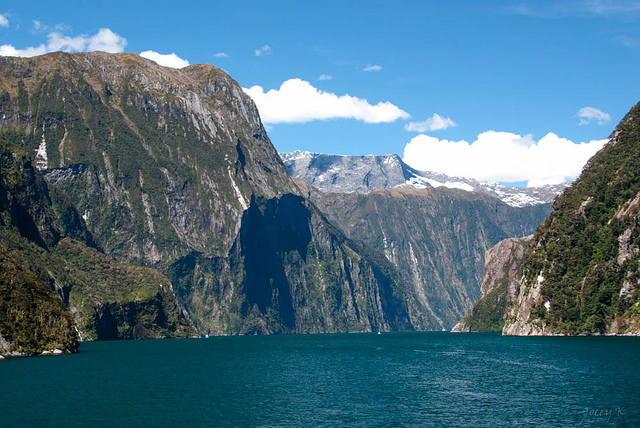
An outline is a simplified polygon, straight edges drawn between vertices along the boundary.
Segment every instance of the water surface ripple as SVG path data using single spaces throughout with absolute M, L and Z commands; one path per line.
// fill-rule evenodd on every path
M 640 426 L 640 338 L 619 337 L 537 338 L 503 337 L 496 334 L 394 333 L 377 335 L 370 334 L 286 336 L 104 342 L 82 343 L 80 354 L 50 357 L 15 358 L 0 362 L 0 418 L 3 426 L 470 426 L 479 427 L 526 426 Z

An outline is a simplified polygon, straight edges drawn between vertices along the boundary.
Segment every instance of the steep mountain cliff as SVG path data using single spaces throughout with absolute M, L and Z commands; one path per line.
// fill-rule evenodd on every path
M 625 116 L 616 128 L 604 148 L 590 159 L 579 178 L 554 202 L 552 212 L 538 229 L 516 270 L 522 274 L 509 275 L 507 305 L 491 305 L 501 299 L 492 301 L 486 296 L 473 309 L 472 321 L 480 304 L 488 317 L 506 319 L 502 332 L 509 335 L 640 334 L 640 230 L 639 226 L 640 214 L 640 103 Z M 509 257 L 501 257 L 496 262 L 497 271 L 506 269 L 514 260 Z
M 361 331 L 429 328 L 433 323 L 428 313 L 422 313 L 410 288 L 383 257 L 366 247 L 345 238 L 300 194 L 267 136 L 254 103 L 226 73 L 210 65 L 193 65 L 179 70 L 162 67 L 134 54 L 58 53 L 27 59 L 0 57 L 0 136 L 30 151 L 49 182 L 62 189 L 81 216 L 97 246 L 119 262 L 156 268 L 172 279 L 163 284 L 163 291 L 172 288 L 201 334 Z M 127 311 L 118 310 L 110 318 L 127 318 Z
M 183 70 L 168 69 L 132 54 L 111 54 L 95 53 L 71 54 L 57 53 L 29 59 L 0 58 L 2 102 L 1 134 L 10 141 L 20 144 L 34 154 L 40 169 L 57 168 L 50 176 L 67 192 L 101 246 L 117 258 L 151 265 L 181 256 L 186 249 L 209 250 L 225 254 L 232 244 L 242 211 L 247 208 L 252 191 L 270 198 L 295 191 L 276 153 L 272 150 L 253 104 L 224 72 L 208 65 L 195 65 Z
M 320 192 L 301 181 L 300 185 L 319 208 L 350 238 L 361 240 L 373 247 L 382 251 L 397 268 L 405 280 L 410 283 L 422 306 L 436 315 L 441 328 L 449 329 L 462 317 L 481 296 L 480 288 L 485 262 L 485 251 L 505 238 L 530 235 L 549 213 L 549 205 L 515 208 L 487 195 L 454 189 L 440 188 L 379 190 L 366 194 L 329 194 Z
M 407 165 L 396 154 L 380 156 L 371 155 L 361 156 L 346 156 L 295 151 L 281 155 L 289 173 L 294 177 L 305 181 L 321 191 L 331 193 L 367 193 L 376 190 L 398 188 L 411 188 L 420 189 L 430 187 L 439 187 L 452 188 L 481 193 L 496 197 L 511 206 L 520 207 L 549 203 L 567 187 L 566 183 L 527 188 L 511 187 L 496 183 L 480 182 L 472 178 L 453 177 L 437 172 L 419 171 Z
M 580 177 L 555 201 L 552 212 L 538 230 L 524 264 L 524 273 L 518 292 L 518 297 L 502 332 L 510 335 L 640 333 L 640 230 L 638 226 L 640 217 L 640 105 L 635 105 L 616 128 L 606 146 L 589 160 Z
M 195 329 L 182 312 L 170 288 L 170 281 L 153 269 L 121 265 L 95 249 L 91 235 L 86 229 L 82 220 L 63 193 L 45 182 L 24 149 L 0 140 L 0 253 L 2 260 L 0 271 L 1 290 L 0 295 L 0 334 L 4 339 L 4 352 L 36 353 L 55 348 L 66 351 L 77 351 L 78 334 L 85 338 L 169 337 L 195 334 Z M 118 312 L 126 312 L 126 317 L 112 318 Z
M 517 298 L 517 285 L 522 276 L 523 262 L 524 256 L 530 245 L 533 235 L 522 238 L 511 238 L 503 240 L 487 251 L 485 258 L 485 269 L 481 287 L 482 298 L 474 304 L 472 310 L 450 331 L 454 332 L 502 331 L 510 308 Z
M 76 352 L 78 348 L 78 337 L 74 328 L 73 319 L 60 298 L 52 291 L 50 287 L 21 265 L 20 261 L 3 246 L 0 246 L 0 355 L 13 355 L 36 354 L 48 351 L 71 352 Z

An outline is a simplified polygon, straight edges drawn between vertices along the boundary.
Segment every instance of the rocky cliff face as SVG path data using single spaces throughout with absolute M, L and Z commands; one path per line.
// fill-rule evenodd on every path
M 422 312 L 416 303 L 409 286 L 397 275 L 393 266 L 382 257 L 362 245 L 345 238 L 327 222 L 314 206 L 302 197 L 295 195 L 285 195 L 281 198 L 256 198 L 242 217 L 240 232 L 227 258 L 211 258 L 199 253 L 192 253 L 173 264 L 173 278 L 190 311 L 199 322 L 200 330 L 210 333 L 222 331 L 234 334 L 261 333 L 315 333 L 331 331 L 382 331 L 435 328 L 436 324 L 428 312 Z M 191 290 L 192 284 L 203 284 L 196 290 Z M 221 272 L 222 275 L 212 276 L 211 271 Z
M 412 312 L 416 307 L 413 296 L 395 272 L 370 249 L 347 240 L 301 196 L 266 134 L 254 103 L 226 73 L 210 65 L 195 65 L 179 70 L 166 68 L 132 54 L 95 53 L 72 54 L 57 53 L 29 59 L 0 57 L 0 135 L 31 152 L 48 180 L 63 190 L 82 217 L 97 246 L 119 262 L 156 268 L 173 279 L 171 283 L 161 282 L 165 290 L 172 284 L 179 299 L 202 334 L 413 329 L 429 327 L 428 315 Z M 107 306 L 100 317 L 113 333 L 113 320 L 126 319 L 128 311 Z
M 502 333 L 514 335 L 597 334 L 640 334 L 640 273 L 638 269 L 640 258 L 640 181 L 637 176 L 640 169 L 640 103 L 624 117 L 611 136 L 609 143 L 588 162 L 581 175 L 555 202 L 551 214 L 539 228 L 525 257 L 523 278 L 518 288 L 517 299 L 510 312 Z
M 431 187 L 452 188 L 481 193 L 496 197 L 512 207 L 523 207 L 549 203 L 567 187 L 567 183 L 528 188 L 510 187 L 495 183 L 480 182 L 469 178 L 447 176 L 441 173 L 415 170 L 403 162 L 398 155 L 372 156 L 344 156 L 297 151 L 280 155 L 292 177 L 301 179 L 321 191 L 331 193 L 366 193 L 377 190 L 399 188 L 410 188 L 421 189 Z
M 139 338 L 195 335 L 195 330 L 179 306 L 175 296 L 169 289 L 163 290 L 163 283 L 170 288 L 170 281 L 153 269 L 121 265 L 96 249 L 91 236 L 79 215 L 60 191 L 46 183 L 25 150 L 0 140 L 0 253 L 3 261 L 0 270 L 0 300 L 3 308 L 0 312 L 0 335 L 4 336 L 5 352 L 36 353 L 52 349 L 72 352 L 77 350 L 78 335 L 84 339 L 106 338 L 102 320 L 106 308 L 127 308 L 128 316 L 112 324 L 111 329 L 116 332 L 108 338 Z M 150 306 L 159 307 L 163 314 L 156 318 Z
M 514 208 L 494 198 L 482 194 L 444 188 L 408 189 L 386 189 L 364 194 L 327 194 L 300 183 L 312 200 L 349 238 L 361 240 L 373 247 L 383 251 L 388 260 L 398 269 L 404 279 L 410 283 L 424 312 L 435 313 L 440 328 L 450 329 L 462 317 L 481 296 L 480 287 L 485 264 L 485 251 L 506 237 L 530 235 L 548 214 L 549 206 L 542 205 L 522 208 Z
M 516 301 L 522 274 L 524 256 L 534 235 L 522 238 L 511 238 L 501 241 L 486 252 L 485 259 L 485 268 L 481 288 L 482 298 L 475 303 L 472 309 L 451 331 L 453 332 L 502 331 L 511 305 Z
M 289 153 L 280 154 L 291 176 L 304 181 L 321 191 L 329 193 L 368 193 L 375 190 L 404 186 L 406 182 L 414 176 L 415 172 L 396 155 L 377 156 L 373 155 L 357 156 L 345 156 L 297 151 Z
M 177 257 L 192 249 L 224 254 L 228 253 L 237 232 L 241 215 L 253 193 L 273 197 L 295 191 L 260 122 L 256 108 L 229 76 L 212 66 L 195 65 L 183 70 L 168 69 L 132 54 L 113 55 L 97 53 L 71 55 L 57 53 L 30 59 L 0 58 L 2 102 L 1 134 L 10 141 L 21 144 L 35 156 L 40 169 L 57 168 L 47 175 L 68 193 L 96 239 L 107 252 L 119 259 L 152 265 Z

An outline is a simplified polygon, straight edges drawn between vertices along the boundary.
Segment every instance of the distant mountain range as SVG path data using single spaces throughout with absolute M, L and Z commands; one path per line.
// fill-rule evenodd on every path
M 506 186 L 499 183 L 481 182 L 471 178 L 455 177 L 436 172 L 419 171 L 409 166 L 396 154 L 378 156 L 374 155 L 356 156 L 348 156 L 316 153 L 301 151 L 280 154 L 288 171 L 293 177 L 301 179 L 321 191 L 331 193 L 367 193 L 379 189 L 440 187 L 453 188 L 495 196 L 512 207 L 521 207 L 549 203 L 568 186 L 568 183 L 527 188 Z
M 441 328 L 450 329 L 481 296 L 480 286 L 483 275 L 486 251 L 502 239 L 525 236 L 534 233 L 535 229 L 549 213 L 551 204 L 545 201 L 553 198 L 558 190 L 548 187 L 541 189 L 511 188 L 497 184 L 481 183 L 475 180 L 449 177 L 443 174 L 420 172 L 406 165 L 397 155 L 375 156 L 343 156 L 298 152 L 281 155 L 289 173 L 298 180 L 298 185 L 322 212 L 351 239 L 360 240 L 382 252 L 411 286 L 413 291 L 426 310 L 434 314 Z

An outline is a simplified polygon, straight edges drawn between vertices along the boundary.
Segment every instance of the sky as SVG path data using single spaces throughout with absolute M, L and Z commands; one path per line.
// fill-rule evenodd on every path
M 520 185 L 552 184 L 577 177 L 587 159 L 600 149 L 625 113 L 640 100 L 640 1 L 616 0 L 521 1 L 284 1 L 127 1 L 57 2 L 4 0 L 0 7 L 0 55 L 31 56 L 58 50 L 81 51 L 136 52 L 163 65 L 178 68 L 198 63 L 211 63 L 227 71 L 255 101 L 273 145 L 282 153 L 295 150 L 350 155 L 398 153 L 413 168 Z

